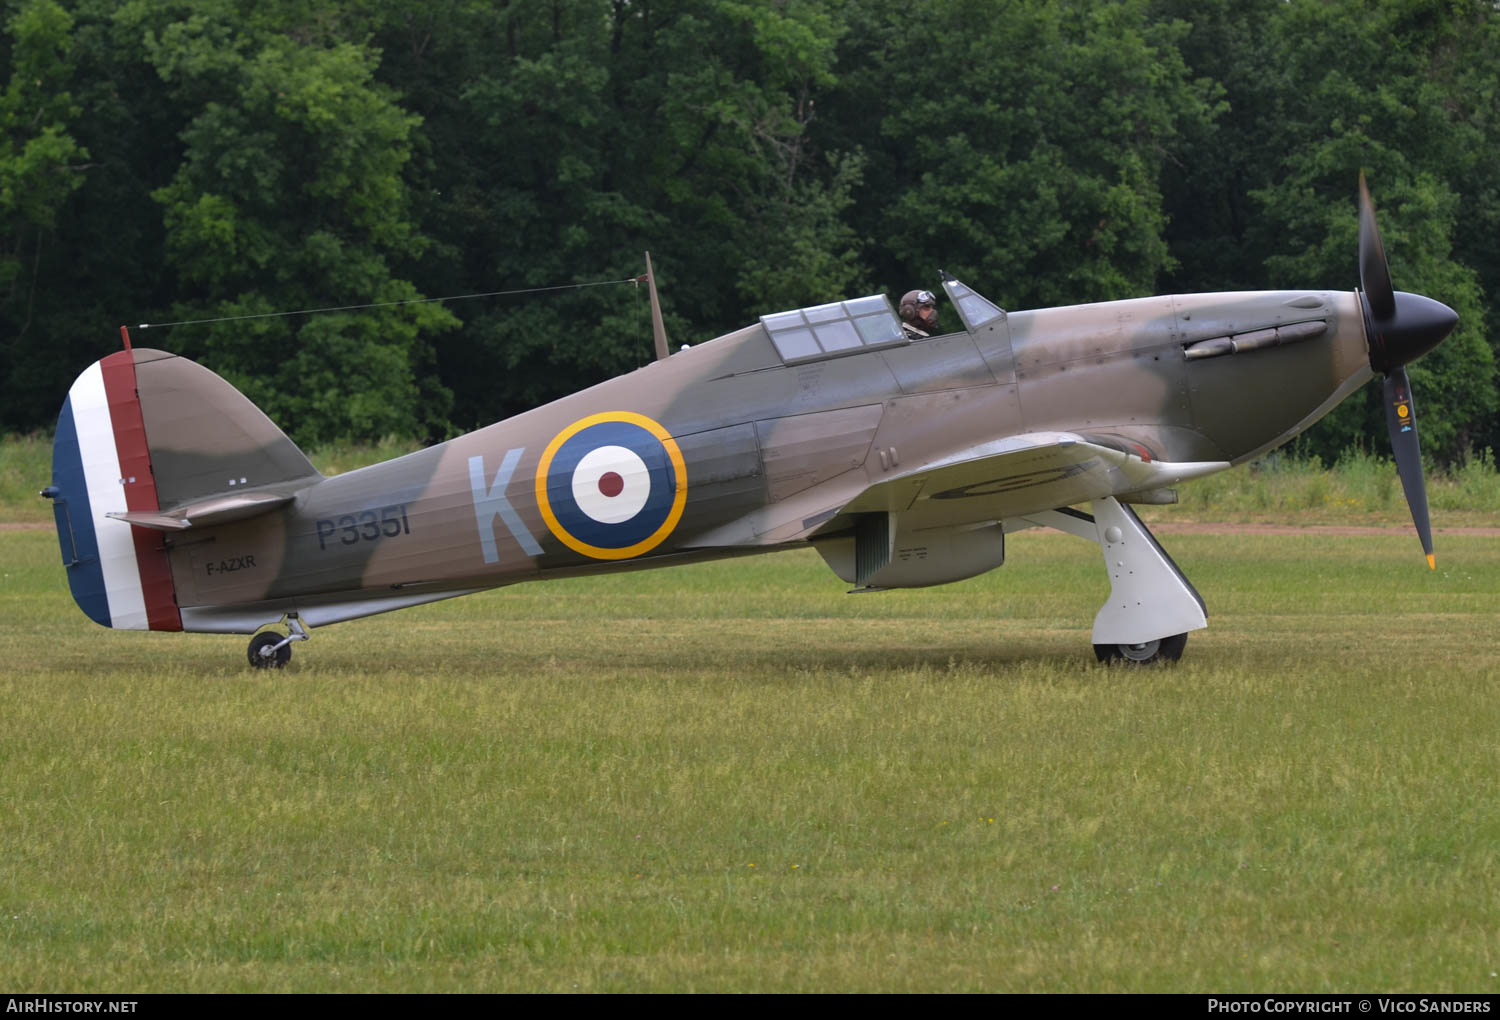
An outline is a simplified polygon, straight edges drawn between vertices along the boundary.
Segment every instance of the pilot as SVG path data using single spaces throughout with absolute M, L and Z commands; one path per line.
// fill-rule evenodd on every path
M 926 338 L 936 334 L 938 327 L 938 316 L 934 294 L 927 290 L 913 290 L 906 293 L 900 300 L 899 313 L 906 336 L 910 339 Z

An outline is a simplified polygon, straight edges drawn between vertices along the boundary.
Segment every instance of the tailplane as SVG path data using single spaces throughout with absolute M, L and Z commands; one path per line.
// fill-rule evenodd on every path
M 62 555 L 75 601 L 91 619 L 105 626 L 125 629 L 182 630 L 164 534 L 252 517 L 291 502 L 297 491 L 323 478 L 291 440 L 241 393 L 214 373 L 186 359 L 160 351 L 137 349 L 114 353 L 86 369 L 73 384 L 61 412 L 54 442 L 52 484 L 42 493 L 52 498 Z

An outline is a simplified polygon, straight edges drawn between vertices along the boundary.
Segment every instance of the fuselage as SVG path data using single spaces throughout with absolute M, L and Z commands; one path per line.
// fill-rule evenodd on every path
M 312 606 L 336 607 L 315 624 L 520 581 L 775 549 L 807 537 L 810 527 L 872 484 L 914 473 L 987 440 L 1038 432 L 1068 432 L 1159 462 L 1242 462 L 1304 430 L 1371 376 L 1357 294 L 1301 291 L 1167 296 L 1011 313 L 974 330 L 787 365 L 759 323 L 528 412 L 400 459 L 322 480 L 275 513 L 174 538 L 167 544 L 185 630 L 246 631 Z

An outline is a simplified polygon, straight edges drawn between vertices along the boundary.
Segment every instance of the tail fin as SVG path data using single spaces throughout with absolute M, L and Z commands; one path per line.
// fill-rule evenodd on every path
M 52 496 L 61 550 L 76 603 L 90 618 L 103 625 L 123 629 L 181 630 L 181 623 L 164 532 L 244 518 L 289 502 L 296 491 L 322 478 L 292 442 L 260 410 L 222 378 L 188 360 L 159 351 L 138 349 L 117 352 L 88 367 L 75 381 L 62 408 L 54 442 Z

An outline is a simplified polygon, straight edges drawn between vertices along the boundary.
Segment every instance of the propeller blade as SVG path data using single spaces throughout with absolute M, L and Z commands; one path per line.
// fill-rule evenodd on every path
M 1372 200 L 1362 171 L 1359 180 L 1359 268 L 1361 283 L 1372 317 L 1377 320 L 1389 319 L 1395 312 L 1395 299 L 1387 261 L 1377 225 Z
M 1398 472 L 1412 517 L 1430 568 L 1436 570 L 1432 541 L 1427 497 L 1410 383 L 1406 367 L 1402 365 L 1395 368 L 1384 380 L 1384 401 L 1389 434 Z

